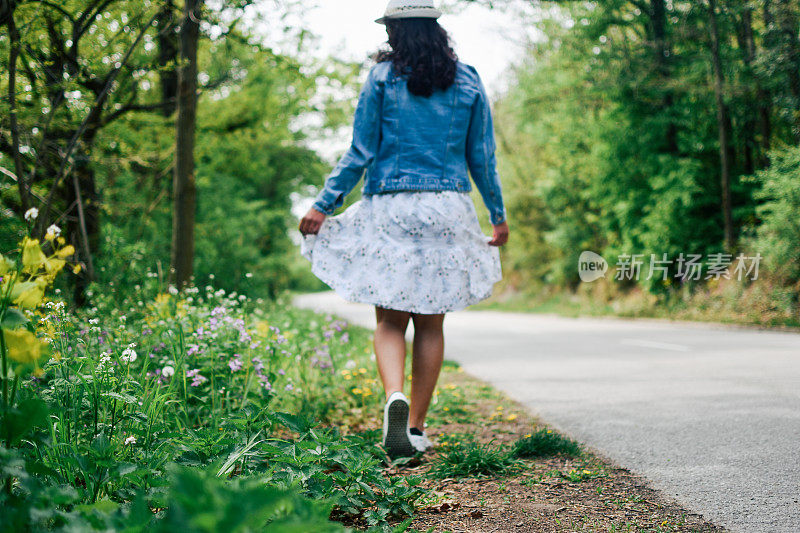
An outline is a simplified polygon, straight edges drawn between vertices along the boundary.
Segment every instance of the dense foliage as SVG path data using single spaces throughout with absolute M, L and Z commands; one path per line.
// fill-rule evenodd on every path
M 139 2 L 76 0 L 55 3 L 26 0 L 4 4 L 0 19 L 0 185 L 0 244 L 8 250 L 26 233 L 22 215 L 32 206 L 42 212 L 33 233 L 40 238 L 53 221 L 61 226 L 83 270 L 71 280 L 78 303 L 84 303 L 88 283 L 129 285 L 141 282 L 137 274 L 154 267 L 169 277 L 177 94 L 178 32 L 182 18 L 181 4 L 170 0 Z M 329 165 L 310 146 L 309 140 L 335 131 L 348 114 L 358 65 L 320 59 L 309 53 L 315 43 L 303 28 L 277 25 L 274 21 L 304 8 L 296 0 L 283 0 L 258 11 L 250 0 L 228 0 L 202 4 L 198 64 L 199 100 L 197 117 L 194 176 L 197 188 L 194 271 L 199 285 L 216 275 L 215 286 L 270 298 L 289 286 L 309 286 L 310 275 L 303 269 L 288 230 L 294 226 L 293 194 L 314 194 L 308 187 L 320 184 Z M 279 53 L 265 42 L 281 44 Z
M 546 3 L 529 13 L 527 21 L 540 30 L 525 62 L 516 69 L 510 91 L 498 104 L 498 133 L 511 219 L 517 232 L 506 253 L 509 277 L 518 287 L 576 287 L 579 283 L 577 266 L 579 253 L 588 249 L 602 254 L 613 266 L 619 254 L 665 255 L 674 262 L 679 254 L 760 253 L 767 259 L 761 278 L 795 286 L 800 241 L 789 215 L 796 206 L 796 146 L 800 133 L 800 21 L 800 6 L 796 2 L 744 1 L 703 2 L 614 0 L 607 2 Z M 658 295 L 684 290 L 673 267 L 667 281 L 641 279 L 641 286 Z M 731 217 L 733 239 L 726 243 L 726 210 Z M 726 209 L 724 184 L 730 185 L 730 208 Z

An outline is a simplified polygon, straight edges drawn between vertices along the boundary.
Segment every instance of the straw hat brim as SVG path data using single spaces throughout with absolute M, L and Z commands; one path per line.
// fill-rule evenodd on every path
M 414 18 L 412 17 L 427 18 L 432 18 L 437 19 L 443 14 L 440 10 L 433 8 L 416 8 L 389 15 L 384 16 L 375 20 L 376 23 L 381 24 L 385 24 L 386 19 Z

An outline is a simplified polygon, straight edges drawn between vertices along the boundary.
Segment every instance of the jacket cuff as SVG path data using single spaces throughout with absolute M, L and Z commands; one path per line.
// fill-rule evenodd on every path
M 494 212 L 490 214 L 491 223 L 494 225 L 500 224 L 506 221 L 507 217 L 505 209 Z
M 327 215 L 331 215 L 335 210 L 332 206 L 325 205 L 321 200 L 318 200 L 313 203 L 312 207 L 316 210 L 322 213 Z

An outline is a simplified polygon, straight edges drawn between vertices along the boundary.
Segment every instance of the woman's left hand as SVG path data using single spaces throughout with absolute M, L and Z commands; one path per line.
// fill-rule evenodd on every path
M 506 244 L 508 240 L 509 236 L 509 227 L 506 221 L 501 223 L 493 226 L 493 238 L 488 243 L 489 245 L 494 246 L 502 246 Z
M 299 226 L 300 232 L 304 235 L 313 234 L 317 234 L 326 216 L 325 214 L 318 211 L 312 207 L 308 212 L 301 220 Z

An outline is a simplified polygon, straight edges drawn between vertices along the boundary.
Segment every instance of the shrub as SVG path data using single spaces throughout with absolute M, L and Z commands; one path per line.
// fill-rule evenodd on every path
M 780 282 L 795 283 L 800 277 L 800 226 L 797 222 L 797 214 L 800 210 L 800 147 L 794 147 L 772 153 L 772 165 L 767 169 L 758 173 L 755 178 L 763 186 L 756 194 L 756 199 L 764 201 L 757 211 L 762 220 L 754 244 L 757 251 L 765 255 L 769 268 Z

